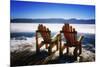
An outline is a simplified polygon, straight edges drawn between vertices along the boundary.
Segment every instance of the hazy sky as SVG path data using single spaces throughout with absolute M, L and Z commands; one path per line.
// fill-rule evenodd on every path
M 72 18 L 81 19 L 95 19 L 95 6 L 83 5 L 79 5 L 65 4 L 61 4 L 47 3 L 33 2 L 16 1 L 11 1 L 11 11 L 10 15 L 11 13 L 11 18 L 30 18 L 34 19 L 39 18 L 61 18 L 68 19 Z

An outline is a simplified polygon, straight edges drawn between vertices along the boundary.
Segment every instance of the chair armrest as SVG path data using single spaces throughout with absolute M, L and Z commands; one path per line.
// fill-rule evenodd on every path
M 83 40 L 84 36 L 80 35 L 82 36 L 78 36 L 80 37 L 76 40 L 79 42 L 81 42 Z
M 57 34 L 56 36 L 52 38 L 52 42 L 58 41 L 60 38 L 60 34 Z

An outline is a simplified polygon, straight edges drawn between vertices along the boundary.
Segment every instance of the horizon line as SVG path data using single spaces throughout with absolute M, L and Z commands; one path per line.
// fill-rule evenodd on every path
M 95 20 L 95 18 L 89 18 L 91 19 L 87 18 L 88 19 L 84 18 L 86 19 L 82 18 L 84 19 L 74 18 L 10 18 L 11 20 L 14 19 L 34 19 L 32 20 L 37 19 L 59 19 L 68 20 L 72 19 L 79 20 Z

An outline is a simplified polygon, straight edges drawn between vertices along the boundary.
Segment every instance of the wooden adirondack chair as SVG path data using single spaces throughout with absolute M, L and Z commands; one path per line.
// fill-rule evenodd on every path
M 40 52 L 40 48 L 44 45 L 46 45 L 46 49 L 48 49 L 49 56 L 52 52 L 52 48 L 55 46 L 52 44 L 56 43 L 57 51 L 58 49 L 58 39 L 57 39 L 53 41 L 52 42 L 51 35 L 51 31 L 47 28 L 41 24 L 39 24 L 38 29 L 36 32 L 36 53 L 39 53 Z M 43 39 L 43 40 L 39 45 L 38 42 L 38 33 L 40 33 L 40 34 Z
M 62 45 L 62 41 L 60 37 L 60 53 L 59 51 L 60 57 L 63 53 L 61 52 L 66 48 L 67 48 L 66 52 L 68 55 L 69 51 L 69 47 L 75 47 L 74 52 L 73 53 L 75 57 L 76 55 L 76 57 L 80 55 L 82 51 L 81 42 L 83 38 L 83 36 L 80 36 L 78 40 L 77 37 L 77 30 L 76 32 L 75 28 L 71 28 L 73 27 L 68 24 L 64 24 L 64 27 L 63 25 L 61 32 L 60 30 L 60 35 L 62 35 L 63 33 L 65 40 L 66 38 L 66 43 L 65 43 L 63 47 Z M 78 51 L 79 49 L 79 53 Z

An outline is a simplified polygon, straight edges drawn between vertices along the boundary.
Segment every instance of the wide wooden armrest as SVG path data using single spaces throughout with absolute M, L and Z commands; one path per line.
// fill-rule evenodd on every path
M 81 42 L 83 40 L 84 36 L 80 35 L 82 36 L 78 36 L 80 37 L 76 40 L 79 42 Z
M 52 38 L 52 42 L 58 41 L 60 38 L 60 34 L 58 34 Z

